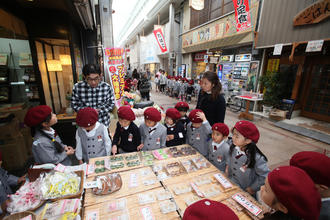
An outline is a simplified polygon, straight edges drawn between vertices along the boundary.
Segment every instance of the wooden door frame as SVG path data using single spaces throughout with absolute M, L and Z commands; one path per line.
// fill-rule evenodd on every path
M 307 117 L 328 122 L 330 122 L 330 116 L 313 113 L 305 111 L 304 110 L 307 101 L 307 97 L 309 93 L 310 89 L 312 83 L 311 83 L 313 67 L 316 65 L 329 64 L 330 66 L 330 58 L 329 56 L 325 56 L 319 57 L 321 56 L 317 56 L 315 57 L 306 58 L 308 59 L 307 72 L 306 70 L 307 74 L 306 82 L 304 86 L 302 97 L 302 102 L 301 115 Z

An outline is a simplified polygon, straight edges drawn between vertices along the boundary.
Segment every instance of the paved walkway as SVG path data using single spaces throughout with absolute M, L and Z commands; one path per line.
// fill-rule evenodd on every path
M 265 119 L 255 119 L 254 122 L 259 129 L 260 133 L 260 139 L 257 145 L 260 149 L 268 158 L 268 164 L 271 170 L 272 169 L 280 165 L 288 165 L 291 157 L 294 154 L 301 151 L 313 151 L 322 152 L 326 151 L 329 155 L 330 151 L 330 145 L 315 140 L 283 129 L 278 127 L 274 126 L 272 122 Z M 165 109 L 173 107 L 179 101 L 159 93 L 157 93 L 153 90 L 151 93 L 151 99 L 156 103 L 161 106 Z M 238 114 L 234 113 L 227 109 L 226 113 L 225 122 L 230 128 L 238 121 Z M 196 100 L 193 100 L 192 104 L 190 104 L 190 109 L 194 109 L 196 105 Z

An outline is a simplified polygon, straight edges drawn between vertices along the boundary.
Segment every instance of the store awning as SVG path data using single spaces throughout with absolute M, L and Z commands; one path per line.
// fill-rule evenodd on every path
M 188 53 L 206 50 L 208 49 L 225 47 L 243 44 L 250 43 L 252 43 L 253 39 L 253 32 L 251 31 L 247 31 L 249 32 L 244 32 L 240 34 L 237 34 L 230 36 L 214 40 L 200 43 L 189 46 L 183 48 L 183 53 Z

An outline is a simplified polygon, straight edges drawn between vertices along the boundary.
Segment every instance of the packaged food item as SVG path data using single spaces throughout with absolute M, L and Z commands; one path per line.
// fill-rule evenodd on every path
M 111 163 L 110 165 L 110 169 L 113 170 L 123 168 L 125 166 L 123 162 L 117 162 L 115 163 Z
M 204 196 L 207 198 L 209 198 L 217 196 L 220 194 L 221 194 L 221 193 L 220 189 L 215 186 L 213 186 L 204 190 L 203 191 Z
M 64 200 L 60 200 L 53 203 L 47 203 L 44 208 L 41 214 L 41 219 L 61 219 L 64 215 L 70 219 L 72 218 L 70 217 L 75 217 L 79 211 L 81 205 L 80 203 L 80 199 L 66 199 Z
M 159 204 L 160 209 L 163 214 L 165 214 L 176 211 L 177 209 L 175 202 L 168 200 L 161 202 Z
M 173 177 L 174 176 L 178 176 L 186 173 L 186 170 L 182 167 L 181 163 L 177 162 L 174 162 L 170 163 L 165 166 L 166 168 L 167 173 L 171 176 Z
M 143 151 L 141 152 L 143 164 L 146 166 L 149 166 L 153 165 L 154 161 L 154 157 L 150 151 Z
M 124 214 L 120 214 L 120 215 L 109 218 L 109 220 L 129 220 L 130 218 L 129 219 L 129 214 L 127 213 L 122 213 Z
M 146 187 L 147 186 L 152 185 L 156 183 L 156 180 L 152 179 L 148 179 L 150 180 L 144 180 L 143 183 Z
M 192 191 L 192 189 L 190 185 L 177 185 L 173 187 L 173 190 L 176 195 L 178 195 L 190 192 Z
M 97 185 L 100 187 L 96 187 L 92 189 L 92 192 L 97 195 L 105 195 L 110 194 L 119 190 L 122 186 L 122 180 L 120 174 L 116 173 L 111 173 L 113 174 L 109 174 L 95 177 L 95 181 L 99 183 Z
M 173 158 L 184 156 L 182 152 L 181 153 L 181 149 L 180 151 L 177 147 L 171 147 L 170 149 L 169 147 L 169 153 L 173 156 L 171 157 L 175 157 Z
M 40 186 L 42 179 L 43 178 L 39 178 L 33 182 L 25 182 L 25 184 L 14 194 L 10 195 L 10 202 L 7 208 L 7 212 L 12 213 L 21 212 L 29 210 L 34 209 L 43 203 L 42 192 L 41 194 Z
M 138 194 L 138 198 L 139 204 L 143 205 L 146 204 L 155 202 L 155 197 L 153 191 L 152 193 L 150 192 L 148 193 L 144 193 Z
M 129 167 L 139 166 L 140 164 L 140 160 L 135 160 L 137 161 L 130 161 L 125 164 Z
M 105 163 L 105 161 L 103 160 L 99 160 L 95 161 L 95 165 L 97 166 L 106 164 Z
M 163 165 L 159 164 L 158 165 L 154 165 L 153 168 L 152 168 L 155 173 L 159 172 L 163 170 Z
M 243 211 L 244 208 L 231 198 L 229 198 L 225 200 L 224 199 L 223 203 L 233 210 L 237 210 L 235 211 L 239 212 Z
M 107 205 L 108 209 L 107 209 L 109 213 L 116 211 L 125 210 L 127 206 L 127 202 L 125 198 L 121 199 L 120 199 L 113 201 L 109 202 Z
M 159 181 L 162 181 L 169 178 L 169 176 L 164 172 L 158 172 L 157 177 Z
M 142 207 L 140 210 L 140 211 L 142 215 L 143 220 L 155 220 L 154 216 L 152 212 L 152 209 L 149 207 Z
M 152 171 L 148 168 L 143 168 L 145 169 L 140 169 L 140 175 L 144 177 L 148 176 L 152 174 Z
M 211 179 L 208 177 L 199 177 L 195 179 L 194 182 L 197 186 L 206 185 L 204 184 L 209 184 L 211 183 Z
M 202 198 L 199 197 L 194 195 L 192 195 L 185 197 L 184 200 L 187 206 L 189 206 L 194 203 L 202 199 Z
M 44 174 L 44 177 L 42 182 L 41 183 L 41 189 L 42 195 L 44 199 L 53 199 L 60 198 L 65 196 L 77 194 L 79 192 L 81 179 L 76 173 L 65 173 L 54 171 L 52 171 L 49 173 Z
M 188 160 L 181 160 L 181 162 L 183 166 L 188 173 L 192 172 L 197 171 L 197 169 L 195 165 L 194 165 L 190 159 L 186 159 Z
M 169 153 L 168 155 L 165 149 L 158 149 L 153 151 L 152 152 L 152 153 L 155 158 L 159 160 L 163 160 L 168 158 L 170 157 Z
M 226 189 L 234 187 L 233 186 L 229 180 L 223 175 L 220 173 L 216 173 L 218 174 L 214 174 L 215 179 Z
M 180 150 L 184 156 L 193 155 L 195 155 L 197 153 L 195 149 L 190 146 L 184 146 L 186 147 L 182 147 Z
M 125 155 L 125 160 L 128 161 L 140 159 L 139 158 L 137 153 L 132 155 L 126 156 Z
M 123 161 L 123 156 L 111 156 L 110 158 L 110 162 L 114 162 Z
M 159 190 L 161 191 L 156 192 L 157 199 L 161 201 L 164 200 L 172 198 L 171 194 L 170 192 L 163 190 Z
M 200 157 L 196 157 L 192 159 L 192 160 L 197 168 L 198 169 L 208 168 L 210 167 L 210 163 L 202 156 L 198 156 Z

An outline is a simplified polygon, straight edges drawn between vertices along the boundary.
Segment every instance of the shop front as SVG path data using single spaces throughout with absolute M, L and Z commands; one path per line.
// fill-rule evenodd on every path
M 329 82 L 330 38 L 330 34 L 328 28 L 330 24 L 330 20 L 322 18 L 324 14 L 329 13 L 327 7 L 327 1 L 321 1 L 314 3 L 314 1 L 307 1 L 302 4 L 301 1 L 295 0 L 282 5 L 280 2 L 265 1 L 261 15 L 258 41 L 256 43 L 257 48 L 265 50 L 265 64 L 263 68 L 263 74 L 270 72 L 285 72 L 288 76 L 286 80 L 291 81 L 285 98 L 292 99 L 295 103 L 294 110 L 294 115 L 299 115 L 323 121 L 330 122 L 330 97 Z M 277 22 L 283 24 L 282 30 L 288 30 L 278 32 L 271 28 L 271 24 L 276 15 Z M 294 8 L 290 13 L 283 13 L 284 8 Z M 266 15 L 271 12 L 271 16 Z

